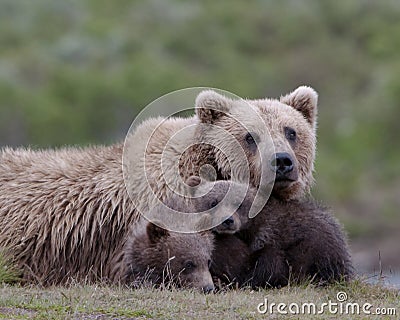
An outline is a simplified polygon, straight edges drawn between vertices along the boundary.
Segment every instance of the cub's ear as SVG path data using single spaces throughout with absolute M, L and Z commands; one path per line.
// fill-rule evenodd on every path
M 190 197 L 194 197 L 196 192 L 197 188 L 201 183 L 202 182 L 201 177 L 197 176 L 190 176 L 186 181 L 186 186 L 187 184 L 188 188 L 186 188 L 186 193 L 185 195 Z
M 200 93 L 197 97 L 195 103 L 196 114 L 202 123 L 212 124 L 218 119 L 228 113 L 232 100 L 212 90 L 205 90 Z
M 217 174 L 214 168 L 210 165 L 206 164 L 201 167 L 199 172 L 200 176 L 190 176 L 186 181 L 186 185 L 191 188 L 188 188 L 188 195 L 194 196 L 195 193 L 198 188 L 195 187 L 197 187 L 208 182 L 212 182 L 216 181 Z
M 151 243 L 155 243 L 160 242 L 160 240 L 169 236 L 169 231 L 161 227 L 160 227 L 154 223 L 150 222 L 148 222 L 146 229 L 147 234 L 149 239 Z
M 314 129 L 316 127 L 317 115 L 317 109 L 318 95 L 316 91 L 312 88 L 307 86 L 301 86 L 292 92 L 282 97 L 281 97 L 280 101 L 292 107 L 302 113 L 305 118 L 311 125 Z
M 186 180 L 186 184 L 191 187 L 195 187 L 199 185 L 201 182 L 201 178 L 198 176 L 191 176 Z

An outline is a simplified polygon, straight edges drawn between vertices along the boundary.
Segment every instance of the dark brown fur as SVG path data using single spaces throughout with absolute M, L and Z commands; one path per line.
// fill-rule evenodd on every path
M 247 243 L 237 237 L 238 236 L 227 234 L 216 234 L 215 239 L 215 247 L 212 256 L 211 273 L 218 284 L 220 282 L 227 285 L 239 283 L 241 285 L 251 284 L 252 264 L 252 258 L 251 251 Z
M 322 207 L 311 201 L 295 201 L 283 202 L 272 197 L 265 207 L 255 218 L 251 219 L 243 226 L 241 231 L 236 235 L 248 245 L 248 250 L 251 254 L 250 258 L 252 269 L 245 281 L 238 281 L 241 285 L 250 284 L 255 287 L 277 287 L 310 279 L 316 283 L 329 283 L 334 281 L 350 279 L 353 275 L 353 269 L 345 235 L 340 225 L 327 209 Z M 229 260 L 231 256 L 237 256 L 245 271 L 248 267 L 242 258 L 244 249 L 242 244 L 237 245 L 237 241 L 232 241 L 233 245 L 228 253 L 222 244 L 222 251 L 218 250 L 220 246 L 217 240 L 213 257 L 219 257 L 216 261 L 223 264 L 225 258 Z M 243 202 L 240 215 L 246 215 L 248 211 L 248 203 Z M 243 269 L 236 274 L 230 274 L 231 278 L 242 279 Z M 218 265 L 216 269 L 227 268 L 223 265 Z

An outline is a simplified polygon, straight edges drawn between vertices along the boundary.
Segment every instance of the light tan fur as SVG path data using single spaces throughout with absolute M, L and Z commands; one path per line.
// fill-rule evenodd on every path
M 134 207 L 127 194 L 123 183 L 121 162 L 122 144 L 109 147 L 95 147 L 83 149 L 70 148 L 57 151 L 3 150 L 0 154 L 0 226 L 1 230 L 0 247 L 9 247 L 19 267 L 23 268 L 25 278 L 47 283 L 57 283 L 66 281 L 69 276 L 80 279 L 96 280 L 109 272 L 109 261 L 116 251 L 129 225 L 135 220 Z

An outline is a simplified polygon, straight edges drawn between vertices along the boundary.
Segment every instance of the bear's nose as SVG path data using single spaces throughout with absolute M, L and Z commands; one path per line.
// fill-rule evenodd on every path
M 272 169 L 279 175 L 284 175 L 292 171 L 294 167 L 293 162 L 291 156 L 287 153 L 276 153 L 273 158 L 270 164 L 271 164 Z
M 228 226 L 232 226 L 230 225 L 234 224 L 234 220 L 232 216 L 224 220 L 223 225 Z

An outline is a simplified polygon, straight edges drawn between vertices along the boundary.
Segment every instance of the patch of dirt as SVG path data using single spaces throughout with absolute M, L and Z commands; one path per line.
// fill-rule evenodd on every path
M 0 307 L 0 320 L 3 315 L 12 316 L 23 316 L 34 317 L 36 313 L 35 311 L 22 308 L 14 307 Z

